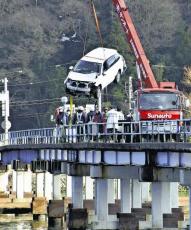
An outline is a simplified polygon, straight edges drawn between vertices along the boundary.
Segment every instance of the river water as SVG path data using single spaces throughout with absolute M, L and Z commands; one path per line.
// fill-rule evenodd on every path
M 46 223 L 42 223 L 33 221 L 25 221 L 19 220 L 21 221 L 13 222 L 6 222 L 0 223 L 0 230 L 48 230 L 47 224 Z

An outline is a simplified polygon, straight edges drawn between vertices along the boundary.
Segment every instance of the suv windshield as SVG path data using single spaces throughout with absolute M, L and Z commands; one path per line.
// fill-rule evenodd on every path
M 140 95 L 140 99 L 139 104 L 140 102 L 140 109 L 151 110 L 149 109 L 158 110 L 177 109 L 180 107 L 180 102 L 179 97 L 177 94 L 173 93 L 144 93 Z
M 80 60 L 76 65 L 73 70 L 75 72 L 86 74 L 92 73 L 96 73 L 100 74 L 101 70 L 101 65 L 100 63 L 90 62 L 82 60 Z

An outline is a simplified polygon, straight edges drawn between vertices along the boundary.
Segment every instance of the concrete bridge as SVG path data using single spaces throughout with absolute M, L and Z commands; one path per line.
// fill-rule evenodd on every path
M 188 127 L 189 122 L 185 120 L 183 128 L 174 130 L 173 124 L 169 126 L 173 129 L 161 129 L 161 124 L 147 124 L 154 129 L 145 132 L 145 125 L 134 123 L 122 123 L 122 132 L 100 133 L 98 128 L 93 132 L 89 132 L 90 125 L 67 127 L 60 129 L 55 128 L 12 132 L 0 135 L 1 169 L 0 179 L 2 191 L 8 194 L 8 198 L 14 194 L 16 199 L 22 199 L 31 192 L 33 198 L 32 203 L 34 208 L 32 212 L 36 215 L 49 214 L 49 224 L 61 224 L 66 211 L 66 202 L 70 203 L 68 215 L 70 229 L 78 229 L 82 228 L 93 229 L 162 229 L 166 228 L 181 229 L 187 229 L 187 224 L 184 220 L 183 213 L 179 208 L 178 197 L 178 184 L 191 186 L 191 145 L 189 141 L 190 133 Z M 61 194 L 61 175 L 66 175 L 65 196 L 72 198 L 63 202 Z M 11 195 L 8 187 L 8 178 L 12 174 L 12 184 Z M 35 196 L 32 192 L 32 175 L 35 176 Z M 47 212 L 47 201 L 49 201 L 49 207 Z M 165 127 L 166 121 L 162 126 Z M 79 127 L 82 131 L 78 132 Z

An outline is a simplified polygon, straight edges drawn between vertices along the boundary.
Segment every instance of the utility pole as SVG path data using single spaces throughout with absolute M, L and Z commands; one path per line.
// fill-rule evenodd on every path
M 11 127 L 11 124 L 9 120 L 8 121 L 9 113 L 9 92 L 7 86 L 8 81 L 7 78 L 5 78 L 0 81 L 3 83 L 4 83 L 4 92 L 3 90 L 0 94 L 0 100 L 2 103 L 2 116 L 4 117 L 4 121 L 1 124 L 1 126 L 4 130 L 6 144 L 8 140 L 8 131 Z
M 98 99 L 98 109 L 101 113 L 102 109 L 102 92 L 100 92 Z
M 129 106 L 129 110 L 132 109 L 132 105 L 133 91 L 132 80 L 132 76 L 129 76 L 129 84 L 128 97 L 129 97 L 128 100 Z

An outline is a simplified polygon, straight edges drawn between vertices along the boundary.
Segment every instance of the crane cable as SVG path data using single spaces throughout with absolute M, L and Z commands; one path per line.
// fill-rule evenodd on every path
M 103 48 L 103 41 L 100 29 L 99 22 L 96 11 L 95 6 L 93 0 L 90 0 L 91 4 L 91 7 L 92 9 L 95 22 L 97 31 L 99 35 L 101 45 Z
M 91 7 L 92 9 L 95 22 L 97 31 L 99 35 L 101 45 L 103 48 L 103 41 L 100 29 L 98 18 L 96 12 L 95 6 L 93 0 L 90 0 L 91 4 Z M 69 117 L 72 117 L 73 107 L 73 97 L 74 96 L 70 95 L 70 112 L 71 116 Z M 71 120 L 70 123 L 71 125 Z

